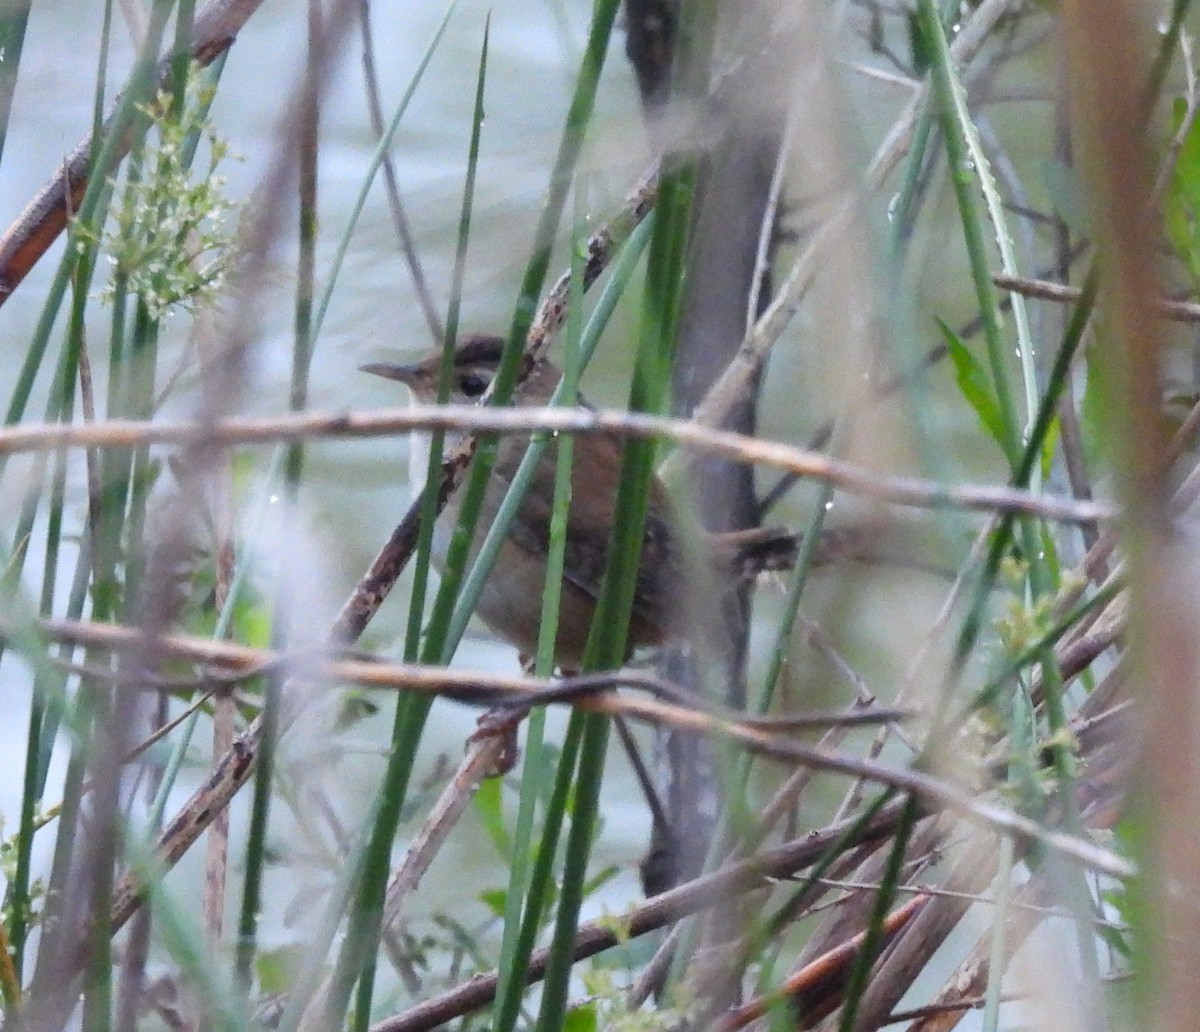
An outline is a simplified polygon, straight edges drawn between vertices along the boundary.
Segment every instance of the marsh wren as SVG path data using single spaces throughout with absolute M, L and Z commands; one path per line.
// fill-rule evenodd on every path
M 575 441 L 556 653 L 559 668 L 576 670 L 580 667 L 608 557 L 623 451 L 621 443 L 608 436 L 584 435 Z M 527 656 L 537 651 L 557 462 L 549 451 L 540 461 L 475 610 L 488 627 Z M 655 477 L 651 482 L 629 637 L 630 649 L 655 645 L 685 629 L 680 626 L 688 569 L 676 515 L 663 484 Z M 756 530 L 723 534 L 704 534 L 697 550 L 717 585 L 735 583 L 752 572 L 789 565 L 795 554 L 795 538 L 781 531 Z M 500 337 L 478 334 L 463 337 L 455 349 L 448 401 L 471 404 L 482 396 L 498 370 L 504 342 Z M 440 348 L 409 365 L 369 364 L 361 369 L 406 384 L 416 404 L 436 404 L 442 355 Z M 501 441 L 480 513 L 480 530 L 492 522 L 529 444 L 526 437 L 508 436 Z M 518 404 L 541 405 L 548 403 L 562 376 L 548 361 L 536 365 L 520 392 Z M 436 522 L 432 561 L 442 569 L 458 514 L 457 492 Z M 408 469 L 415 498 L 424 488 L 431 436 L 414 432 Z M 482 532 L 476 534 L 471 553 L 472 561 L 482 542 Z

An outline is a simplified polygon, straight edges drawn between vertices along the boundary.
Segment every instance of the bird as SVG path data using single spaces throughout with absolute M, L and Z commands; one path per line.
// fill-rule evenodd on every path
M 796 536 L 778 528 L 701 534 L 698 547 L 687 547 L 676 507 L 659 477 L 652 476 L 628 639 L 629 651 L 654 647 L 683 633 L 690 575 L 711 575 L 713 584 L 734 587 L 763 569 L 784 569 L 794 563 L 797 550 Z M 576 671 L 581 667 L 607 562 L 623 455 L 622 442 L 606 435 L 583 435 L 575 441 L 555 661 L 561 671 Z M 547 568 L 556 465 L 554 453 L 548 450 L 542 457 L 478 601 L 476 613 L 494 634 L 514 645 L 524 658 L 536 654 Z M 481 399 L 498 371 L 505 342 L 498 336 L 475 332 L 459 338 L 454 351 L 448 402 L 468 405 Z M 528 440 L 512 435 L 502 438 L 487 486 L 471 554 L 474 558 L 525 453 Z M 370 363 L 361 370 L 404 384 L 414 405 L 437 403 L 443 350 L 436 349 L 408 364 Z M 561 372 L 547 359 L 535 365 L 519 393 L 518 405 L 547 405 L 561 378 Z M 458 516 L 460 492 L 456 492 L 435 524 L 432 552 L 433 565 L 443 569 Z M 420 497 L 428 467 L 430 434 L 413 432 L 408 471 L 414 497 Z

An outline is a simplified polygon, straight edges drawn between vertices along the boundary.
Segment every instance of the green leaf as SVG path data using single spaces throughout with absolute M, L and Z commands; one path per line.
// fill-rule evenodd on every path
M 946 342 L 951 359 L 955 368 L 957 384 L 964 398 L 976 413 L 982 426 L 1004 451 L 1006 438 L 1002 416 L 987 373 L 983 366 L 959 337 L 939 318 L 937 324 Z
M 1092 235 L 1086 195 L 1080 184 L 1077 172 L 1058 158 L 1050 158 L 1038 163 L 1042 181 L 1050 200 L 1052 209 L 1066 224 L 1072 235 L 1087 237 Z
M 621 971 L 639 971 L 651 960 L 657 949 L 657 944 L 652 937 L 646 936 L 632 939 L 628 938 L 628 929 L 626 926 L 624 941 L 596 956 L 591 962 L 593 969 Z
M 494 888 L 481 891 L 479 898 L 497 917 L 504 918 L 507 904 L 507 890 L 500 888 Z
M 1044 482 L 1050 477 L 1051 471 L 1061 429 L 1059 416 L 1055 416 L 1050 422 L 1042 444 L 1040 459 L 1041 476 Z
M 1053 583 L 1058 584 L 1061 579 L 1061 564 L 1059 556 L 1058 545 L 1056 538 L 1048 526 L 1040 524 L 1040 535 L 1046 568 L 1050 571 L 1053 577 Z
M 614 865 L 610 865 L 599 872 L 586 881 L 584 887 L 585 898 L 598 890 L 613 878 L 619 873 L 619 868 Z
M 930 63 L 929 48 L 924 36 L 921 32 L 915 12 L 908 12 L 906 16 L 906 27 L 914 75 L 923 77 L 928 70 Z
M 1123 932 L 1117 928 L 1104 924 L 1098 924 L 1097 930 L 1102 938 L 1111 950 L 1122 957 L 1128 959 L 1132 958 L 1132 950 Z
M 95 609 L 107 612 L 118 612 L 122 595 L 122 584 L 116 577 L 106 577 L 94 582 L 92 588 L 93 605 Z
M 271 641 L 272 617 L 270 610 L 256 592 L 244 590 L 235 603 L 234 620 L 237 640 L 251 646 L 262 648 L 269 647 Z
M 1085 463 L 1088 469 L 1099 468 L 1104 458 L 1105 444 L 1110 432 L 1111 420 L 1106 398 L 1107 394 L 1102 379 L 1101 366 L 1096 362 L 1090 360 L 1087 364 L 1083 395 L 1080 408 L 1080 420 Z
M 1200 283 L 1200 120 L 1195 120 L 1182 142 L 1163 203 L 1164 219 L 1168 236 L 1182 259 L 1195 283 Z M 1176 98 L 1172 115 L 1172 128 L 1177 133 L 1186 115 L 1187 105 L 1183 98 Z
M 502 795 L 502 778 L 488 778 L 482 782 L 475 796 L 476 811 L 483 826 L 501 857 L 507 862 L 512 857 L 512 842 L 504 819 Z
M 373 697 L 365 692 L 358 690 L 347 690 L 342 693 L 340 702 L 336 712 L 334 725 L 337 730 L 344 731 L 357 726 L 363 721 L 376 715 L 379 711 L 380 707 Z
M 566 1013 L 562 1028 L 565 1032 L 595 1032 L 598 1028 L 598 1017 L 596 1008 L 594 1004 L 590 1003 L 573 1008 Z
M 265 995 L 284 993 L 290 989 L 295 976 L 300 969 L 306 953 L 306 946 L 293 944 L 259 952 L 255 964 L 260 991 Z

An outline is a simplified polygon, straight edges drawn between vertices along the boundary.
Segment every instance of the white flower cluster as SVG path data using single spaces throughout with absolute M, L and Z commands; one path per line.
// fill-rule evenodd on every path
M 113 217 L 100 241 L 113 270 L 102 296 L 109 301 L 121 290 L 141 299 L 153 319 L 162 319 L 178 308 L 191 308 L 218 293 L 231 263 L 235 234 L 228 217 L 235 207 L 224 195 L 225 180 L 217 170 L 230 155 L 225 141 L 217 135 L 207 115 L 213 88 L 205 83 L 198 64 L 190 69 L 183 103 L 177 103 L 168 92 L 160 92 L 153 103 L 139 109 L 151 123 L 143 147 L 131 157 Z M 198 173 L 194 168 L 194 158 L 205 151 L 208 163 Z

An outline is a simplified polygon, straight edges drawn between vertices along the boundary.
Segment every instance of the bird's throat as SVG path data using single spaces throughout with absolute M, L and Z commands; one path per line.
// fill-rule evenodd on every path
M 415 431 L 410 434 L 409 443 L 408 478 L 414 502 L 419 497 L 423 490 L 427 479 L 428 467 L 432 446 L 432 435 L 426 432 Z
M 409 440 L 408 472 L 412 503 L 419 501 L 425 488 L 432 445 L 432 434 L 420 431 L 412 431 Z M 434 525 L 432 544 L 432 558 L 435 566 L 441 571 L 448 552 L 455 518 L 455 514 L 443 512 Z M 446 438 L 443 447 L 443 456 L 447 448 L 453 447 L 453 438 Z

